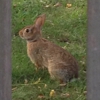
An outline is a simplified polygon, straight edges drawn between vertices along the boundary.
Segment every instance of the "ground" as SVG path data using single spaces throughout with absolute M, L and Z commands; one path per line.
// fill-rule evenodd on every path
M 86 12 L 87 6 L 86 1 L 82 0 L 32 0 L 13 0 L 12 7 L 12 100 L 37 100 L 41 99 L 46 100 L 66 100 L 67 97 L 67 100 L 86 100 L 86 43 L 87 17 Z M 27 25 L 33 24 L 36 17 L 41 14 L 45 14 L 44 13 L 46 14 L 46 21 L 42 29 L 42 33 L 45 38 L 53 42 L 67 50 L 76 58 L 79 63 L 80 69 L 79 75 L 79 79 L 77 80 L 73 80 L 69 83 L 68 83 L 66 87 L 59 87 L 58 82 L 51 79 L 46 69 L 43 69 L 36 71 L 34 64 L 33 65 L 27 55 L 26 48 L 26 42 L 19 37 L 18 32 L 20 29 Z M 54 91 L 53 96 L 49 94 L 52 93 L 52 89 Z

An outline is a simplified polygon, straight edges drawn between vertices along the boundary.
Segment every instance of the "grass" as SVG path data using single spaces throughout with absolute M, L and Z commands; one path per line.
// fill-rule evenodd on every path
M 86 91 L 86 61 L 85 63 L 86 55 L 86 26 L 87 19 L 86 16 L 86 1 L 82 0 L 17 0 L 13 0 L 12 13 L 12 66 L 13 64 L 12 71 L 12 100 L 37 100 L 41 99 L 46 100 L 86 100 L 86 96 L 84 92 Z M 27 56 L 26 47 L 26 42 L 21 39 L 18 35 L 18 31 L 22 28 L 27 25 L 33 24 L 35 19 L 38 15 L 42 14 L 45 13 L 47 17 L 44 25 L 42 29 L 43 37 L 44 37 L 62 47 L 66 49 L 78 60 L 80 67 L 80 76 L 78 80 L 75 80 L 69 83 L 68 84 L 66 88 L 62 88 L 58 87 L 58 82 L 50 79 L 50 77 L 47 71 L 42 69 L 38 71 L 36 71 L 35 67 Z M 55 96 L 51 98 L 49 94 L 51 90 L 55 90 L 56 91 L 56 95 Z M 62 3 L 61 4 L 61 6 L 57 7 L 52 6 L 58 2 Z M 72 4 L 71 8 L 66 7 L 67 2 Z M 66 96 L 63 95 L 67 93 L 67 94 L 70 94 Z

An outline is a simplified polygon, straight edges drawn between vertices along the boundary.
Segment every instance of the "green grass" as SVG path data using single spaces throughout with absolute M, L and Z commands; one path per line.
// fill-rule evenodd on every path
M 86 31 L 87 23 L 86 25 L 87 20 L 86 13 L 86 1 L 83 0 L 13 0 L 12 13 L 12 66 L 12 90 L 12 100 L 39 100 L 39 98 L 40 94 L 41 95 L 45 98 L 40 98 L 40 99 L 47 100 L 86 100 L 86 96 L 83 91 L 86 91 L 86 64 L 85 60 L 86 58 Z M 43 37 L 44 37 L 62 47 L 66 49 L 78 60 L 80 67 L 80 72 L 79 79 L 73 81 L 69 83 L 68 84 L 66 88 L 62 88 L 58 87 L 58 82 L 50 79 L 50 77 L 47 71 L 48 70 L 43 70 L 43 69 L 36 71 L 35 67 L 27 56 L 26 47 L 26 42 L 19 37 L 18 35 L 18 31 L 22 28 L 27 25 L 33 24 L 35 19 L 38 15 L 42 14 L 45 13 L 47 17 L 46 16 L 46 21 L 42 29 Z M 56 92 L 56 95 L 52 98 L 49 96 L 50 92 L 53 88 Z M 73 7 L 67 9 L 66 4 L 71 2 L 72 6 Z M 59 1 L 61 4 L 61 6 L 57 7 L 52 6 L 58 2 Z M 67 93 L 71 95 L 67 97 L 65 97 L 60 95 Z M 50 5 L 50 7 L 46 8 L 45 5 Z M 62 41 L 67 40 L 67 43 Z

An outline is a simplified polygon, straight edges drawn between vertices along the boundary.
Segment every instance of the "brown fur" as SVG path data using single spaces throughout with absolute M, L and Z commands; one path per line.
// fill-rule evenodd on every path
M 20 37 L 26 40 L 27 42 L 27 52 L 30 59 L 35 65 L 38 68 L 42 68 L 46 67 L 48 70 L 51 77 L 60 80 L 60 82 L 65 83 L 69 81 L 73 78 L 77 78 L 78 76 L 78 65 L 76 59 L 68 52 L 59 46 L 58 46 L 55 44 L 43 38 L 42 39 L 41 28 L 44 23 L 45 19 L 45 15 L 40 15 L 42 16 L 39 16 L 36 20 L 34 25 L 27 26 L 19 31 L 19 33 Z

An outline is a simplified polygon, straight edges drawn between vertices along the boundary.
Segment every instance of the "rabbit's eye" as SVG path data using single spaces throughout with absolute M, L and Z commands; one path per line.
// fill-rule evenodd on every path
M 29 31 L 29 29 L 26 29 L 27 34 Z

